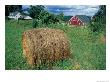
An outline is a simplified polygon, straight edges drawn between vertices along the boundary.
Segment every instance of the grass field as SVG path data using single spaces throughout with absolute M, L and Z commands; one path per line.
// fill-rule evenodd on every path
M 106 44 L 104 40 L 104 36 L 103 33 L 95 33 L 91 32 L 89 28 L 85 27 L 84 28 L 80 27 L 68 26 L 70 25 L 62 24 L 59 24 L 55 25 L 48 25 L 47 27 L 51 28 L 60 29 L 64 31 L 67 35 L 69 39 L 70 43 L 71 51 L 71 58 L 64 60 L 63 64 L 59 61 L 54 63 L 53 69 L 64 70 L 105 70 L 106 68 Z M 22 44 L 21 40 L 22 38 L 22 34 L 25 30 L 32 29 L 32 26 L 31 21 L 20 20 L 18 21 L 10 20 L 6 20 L 5 29 L 5 40 L 6 38 L 5 47 L 6 51 L 5 56 L 5 69 L 8 70 L 27 70 L 32 68 L 27 64 L 25 59 L 23 58 L 22 49 Z M 46 69 L 44 66 L 42 69 Z M 33 69 L 37 69 L 39 68 L 35 68 Z M 39 26 L 38 28 L 40 28 Z

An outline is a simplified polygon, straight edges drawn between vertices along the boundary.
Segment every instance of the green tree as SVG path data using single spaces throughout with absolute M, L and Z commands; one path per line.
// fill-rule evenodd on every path
M 6 5 L 5 8 L 5 16 L 9 16 L 10 11 L 11 12 L 13 12 L 17 11 L 22 12 L 22 5 Z
M 62 11 L 58 16 L 57 14 L 57 16 L 59 20 L 60 21 L 64 21 L 64 15 Z
M 48 16 L 49 18 L 50 13 L 47 11 L 44 11 L 40 12 L 39 16 L 39 20 L 40 20 L 42 24 L 46 24 L 48 20 L 46 20 Z
M 54 24 L 58 22 L 59 22 L 59 20 L 55 14 L 51 14 L 51 13 L 44 19 L 44 23 L 47 24 Z
M 33 23 L 33 28 L 36 28 L 36 26 L 41 26 L 39 25 L 46 24 L 44 25 L 59 23 L 57 22 L 63 21 L 64 15 L 65 14 L 61 13 L 58 15 L 53 14 L 48 12 L 49 11 L 46 11 L 44 6 L 40 5 L 36 5 L 38 6 L 30 6 L 29 13 L 32 18 L 33 18 L 33 22 L 32 25 Z
M 29 13 L 29 15 L 33 18 L 34 18 L 38 19 L 39 15 L 43 10 L 44 12 L 44 9 L 45 7 L 41 5 L 37 5 L 35 6 L 30 6 Z
M 33 19 L 33 20 L 32 24 L 33 28 L 37 28 L 35 27 L 38 26 L 39 18 L 40 20 L 39 16 L 42 11 L 44 11 L 44 9 L 45 7 L 41 5 L 37 5 L 35 6 L 30 6 L 29 13 L 29 14 Z
M 98 12 L 93 16 L 90 26 L 94 33 L 96 30 L 96 32 L 99 31 L 105 31 L 106 29 L 106 6 L 104 5 L 100 5 L 99 8 Z

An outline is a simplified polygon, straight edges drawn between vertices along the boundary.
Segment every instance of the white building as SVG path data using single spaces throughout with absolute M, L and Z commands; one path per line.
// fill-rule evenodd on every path
M 13 12 L 11 13 L 10 13 L 8 17 L 13 19 L 17 20 L 21 18 L 22 19 L 29 20 L 33 19 L 29 16 L 22 15 L 20 12 Z
M 26 20 L 30 20 L 33 19 L 29 16 L 24 16 L 24 19 Z
M 16 19 L 14 20 L 19 20 L 17 19 L 22 18 L 22 16 L 20 12 L 13 12 L 11 13 L 10 13 L 8 17 L 11 18 Z

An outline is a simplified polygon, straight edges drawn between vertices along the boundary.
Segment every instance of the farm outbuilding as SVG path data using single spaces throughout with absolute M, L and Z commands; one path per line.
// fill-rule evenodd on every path
M 90 23 L 91 17 L 84 15 L 77 15 L 75 16 L 74 16 L 69 20 L 69 24 L 72 25 L 78 25 L 76 26 L 83 25 L 88 25 L 86 24 Z
M 24 20 L 31 20 L 33 19 L 29 16 L 24 16 Z

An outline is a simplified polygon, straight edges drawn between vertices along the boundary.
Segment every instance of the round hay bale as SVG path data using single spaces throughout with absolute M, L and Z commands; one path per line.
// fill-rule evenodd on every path
M 69 42 L 67 37 L 65 33 L 61 30 L 55 29 L 45 28 L 42 28 L 38 29 L 34 29 L 26 31 L 23 34 L 22 41 L 23 45 L 22 43 L 23 47 L 23 53 L 26 58 L 28 63 L 33 66 L 38 65 L 38 66 L 44 63 L 46 63 L 50 65 L 50 63 L 52 63 L 58 60 L 62 60 L 66 58 L 70 57 L 70 53 Z

